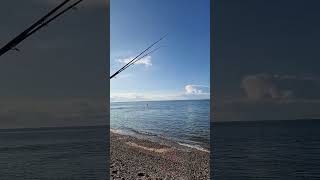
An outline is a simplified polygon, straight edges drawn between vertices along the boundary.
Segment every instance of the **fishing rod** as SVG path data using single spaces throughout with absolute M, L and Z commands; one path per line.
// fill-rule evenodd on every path
M 83 1 L 84 0 L 78 0 L 78 1 L 74 3 L 68 7 L 66 8 L 62 11 L 48 20 L 44 22 L 39 26 L 26 35 L 24 38 L 25 39 L 39 30 L 43 27 L 46 26 L 55 19 L 57 18 L 69 10 L 73 8 L 79 4 L 79 3 Z
M 73 8 L 77 5 L 84 0 L 79 0 L 69 6 L 53 17 L 48 20 L 47 19 L 56 12 L 69 2 L 72 0 L 65 0 L 57 6 L 48 13 L 33 24 L 17 36 L 0 49 L 0 56 L 4 54 L 10 50 L 15 50 L 19 51 L 20 50 L 16 48 L 16 46 L 28 37 L 30 36 L 39 30 L 43 27 L 47 25 L 52 21 L 60 16 L 69 10 Z
M 110 79 L 114 78 L 114 77 L 127 68 L 138 61 L 139 60 L 140 60 L 150 54 L 154 52 L 160 48 L 160 47 L 148 53 L 141 57 L 140 56 L 146 52 L 156 44 L 158 43 L 168 35 L 167 33 L 166 35 L 165 35 L 158 40 L 154 42 L 154 43 L 149 46 L 139 54 L 131 60 L 121 68 L 112 75 L 111 74 Z
M 163 47 L 164 46 L 161 46 L 151 51 L 139 58 L 134 61 L 121 70 L 119 70 L 119 73 L 123 71 L 127 68 L 134 64 L 138 61 L 144 58 L 153 53 L 159 49 Z
M 165 35 L 155 42 L 149 46 L 143 51 L 134 58 L 119 70 L 117 71 L 122 71 L 122 69 L 126 69 L 126 67 L 134 61 L 140 56 L 151 48 L 156 44 L 166 37 L 167 35 L 168 34 Z

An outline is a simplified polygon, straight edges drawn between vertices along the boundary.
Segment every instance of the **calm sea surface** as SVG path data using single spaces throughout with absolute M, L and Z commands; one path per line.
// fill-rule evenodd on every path
M 110 127 L 83 127 L 79 128 L 53 128 L 31 129 L 0 130 L 0 180 L 31 179 L 58 179 L 62 180 L 81 179 L 107 179 L 107 132 Z
M 111 103 L 111 117 L 110 121 L 112 129 L 121 131 L 127 133 L 131 133 L 142 134 L 148 136 L 154 136 L 176 141 L 182 144 L 209 149 L 210 133 L 210 122 L 209 118 L 210 110 L 210 100 L 191 100 L 189 101 L 161 101 L 139 102 L 119 102 Z
M 240 122 L 222 123 L 212 123 L 213 133 L 212 150 L 213 160 L 212 164 L 214 169 L 213 174 L 214 179 L 221 180 L 239 179 L 242 180 L 256 179 L 263 180 L 272 180 L 276 179 L 287 180 L 307 180 L 320 179 L 320 120 L 297 120 L 289 121 Z
M 252 179 L 268 180 L 275 179 L 287 180 L 320 179 L 320 120 L 289 120 L 284 121 L 242 122 L 220 123 L 211 123 L 212 137 L 211 152 L 213 156 L 213 178 L 220 180 L 241 179 L 245 180 Z M 0 130 L 0 179 L 107 179 L 107 134 L 109 127 L 80 127 L 78 128 L 53 128 L 31 129 Z M 139 134 L 150 136 L 162 137 L 179 142 L 203 147 L 207 147 L 209 143 L 209 101 L 203 100 L 201 101 L 172 101 L 146 102 L 112 103 L 111 108 L 111 128 L 128 133 Z

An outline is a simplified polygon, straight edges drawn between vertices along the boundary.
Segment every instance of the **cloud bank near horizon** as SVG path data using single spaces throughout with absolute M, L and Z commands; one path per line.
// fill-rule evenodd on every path
M 253 120 L 274 120 L 305 119 L 320 118 L 320 113 L 313 110 L 320 108 L 320 96 L 318 92 L 320 91 L 320 79 L 318 76 L 306 75 L 282 75 L 267 73 L 262 73 L 243 76 L 240 82 L 239 89 L 234 90 L 241 92 L 241 95 L 234 95 L 230 94 L 223 96 L 218 94 L 219 98 L 215 100 L 215 119 L 218 121 L 239 121 L 244 120 L 248 121 Z
M 192 85 L 190 84 L 185 86 L 183 90 L 181 92 L 171 93 L 162 93 L 156 92 L 152 93 L 152 92 L 148 93 L 128 92 L 116 93 L 112 93 L 111 91 L 110 101 L 112 102 L 116 102 L 137 101 L 150 101 L 171 100 L 189 100 L 206 99 L 210 99 L 210 89 L 208 86 L 200 85 Z

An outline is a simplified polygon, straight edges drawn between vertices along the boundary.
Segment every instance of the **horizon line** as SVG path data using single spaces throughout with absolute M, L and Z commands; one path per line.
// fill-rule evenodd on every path
M 202 99 L 173 99 L 169 100 L 171 99 L 163 100 L 141 100 L 125 101 L 110 101 L 110 103 L 118 103 L 122 102 L 120 103 L 131 102 L 151 102 L 166 101 L 195 101 L 206 100 L 210 100 L 210 98 L 204 98 Z

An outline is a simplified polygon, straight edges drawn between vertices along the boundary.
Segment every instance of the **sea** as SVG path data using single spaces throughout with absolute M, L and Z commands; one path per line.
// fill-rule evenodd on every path
M 264 121 L 212 123 L 212 149 L 211 153 L 212 157 L 211 165 L 213 170 L 211 176 L 213 179 L 222 180 L 230 180 L 234 179 L 241 180 L 314 180 L 320 180 L 320 120 L 312 120 L 304 119 L 302 120 Z
M 104 126 L 97 126 L 95 127 L 81 127 L 59 128 L 16 129 L 4 130 L 0 130 L 0 180 L 70 180 L 89 179 L 108 179 L 108 144 L 107 133 L 110 127 Z
M 210 100 L 175 100 L 171 101 L 157 101 L 123 102 L 112 102 L 110 112 L 110 121 L 111 131 L 129 135 L 144 137 L 148 137 L 154 140 L 166 140 L 178 143 L 183 146 L 191 148 L 196 148 L 200 150 L 209 151 L 210 147 Z
M 19 129 L 0 129 L 0 180 L 40 179 L 49 180 L 108 179 L 108 130 L 140 137 L 145 137 L 173 141 L 189 147 L 205 150 L 210 150 L 212 171 L 211 178 L 219 180 L 272 180 L 276 179 L 287 180 L 313 180 L 320 179 L 320 120 L 311 120 L 305 119 L 301 120 L 265 121 L 231 122 L 210 122 L 209 113 L 210 100 L 194 100 L 188 101 L 120 102 L 111 103 L 111 126 L 73 127 L 55 128 Z M 211 138 L 211 147 L 208 145 Z

